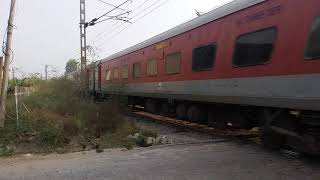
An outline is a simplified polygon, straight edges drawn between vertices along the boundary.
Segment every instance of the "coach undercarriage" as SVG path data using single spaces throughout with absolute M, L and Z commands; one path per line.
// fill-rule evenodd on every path
M 129 97 L 129 104 L 134 106 L 137 105 L 144 107 L 147 112 L 169 116 L 173 116 L 179 119 L 202 124 L 219 129 L 224 129 L 228 128 L 235 129 L 251 129 L 255 127 L 259 127 L 262 143 L 267 147 L 273 149 L 280 149 L 285 147 L 289 147 L 300 152 L 318 155 L 320 154 L 320 113 L 311 111 L 299 111 L 287 109 L 260 107 L 236 105 L 207 103 L 186 101 L 180 101 L 164 99 L 143 98 L 135 97 Z

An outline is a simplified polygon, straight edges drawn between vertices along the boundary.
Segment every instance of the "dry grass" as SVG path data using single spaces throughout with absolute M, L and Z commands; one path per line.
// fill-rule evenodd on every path
M 84 100 L 79 98 L 78 83 L 62 78 L 48 81 L 40 81 L 35 84 L 36 91 L 29 96 L 23 98 L 22 101 L 28 109 L 21 108 L 20 113 L 21 125 L 17 127 L 14 120 L 15 114 L 14 98 L 10 96 L 7 108 L 8 117 L 6 121 L 6 127 L 0 130 L 0 156 L 6 156 L 14 154 L 15 152 L 24 153 L 38 153 L 61 152 L 66 152 L 91 149 L 98 145 L 103 148 L 124 147 L 130 149 L 136 144 L 133 140 L 129 140 L 127 136 L 140 131 L 135 125 L 126 121 L 122 115 L 119 103 L 111 102 L 97 104 L 90 100 Z M 25 152 L 22 148 L 26 148 Z

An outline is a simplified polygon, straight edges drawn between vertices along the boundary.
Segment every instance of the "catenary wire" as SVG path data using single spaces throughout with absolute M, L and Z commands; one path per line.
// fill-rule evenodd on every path
M 133 22 L 131 25 L 138 22 L 139 21 L 156 10 L 166 4 L 169 0 L 166 0 L 166 1 L 152 9 L 152 10 L 142 16 Z M 128 28 L 130 27 L 130 25 L 128 26 L 127 26 L 119 31 L 108 39 L 106 41 L 107 43 L 110 39 L 111 40 L 124 31 Z M 102 46 L 105 42 L 104 42 L 100 44 L 99 43 L 98 47 Z
M 140 11 L 132 17 L 131 18 L 133 19 L 140 15 L 149 9 L 153 7 L 160 2 L 162 2 L 157 0 L 142 10 Z M 126 23 L 123 23 L 121 24 L 115 28 L 109 31 L 99 38 L 94 41 L 98 42 L 108 35 L 113 32 L 119 28 L 123 27 Z M 168 0 L 163 3 L 157 6 L 151 10 L 151 11 L 144 15 L 143 16 L 141 19 L 152 12 L 164 5 L 164 4 L 168 2 Z M 136 23 L 136 21 L 132 22 L 134 23 L 130 23 L 132 24 Z M 102 44 L 104 43 L 100 43 L 100 45 Z M 141 5 L 139 8 L 142 7 Z M 146 0 L 148 1 L 150 0 Z M 139 19 L 140 21 L 140 18 Z M 122 33 L 122 30 L 121 31 Z
M 121 28 L 123 24 L 126 24 L 126 22 L 122 22 L 121 24 L 117 26 L 106 32 L 104 32 L 104 31 L 100 33 L 96 36 L 94 41 L 92 42 L 97 41 L 99 41 L 100 40 L 107 35 L 111 33 L 115 30 L 119 28 L 120 26 Z M 139 5 L 139 6 L 132 10 L 132 12 L 135 12 L 136 11 L 146 4 L 146 3 L 150 1 L 151 0 L 146 0 Z M 118 24 L 121 22 L 119 21 L 114 24 L 114 25 Z

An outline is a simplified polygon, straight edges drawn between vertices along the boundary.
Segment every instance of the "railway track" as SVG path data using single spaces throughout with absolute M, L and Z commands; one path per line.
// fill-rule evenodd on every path
M 221 130 L 210 127 L 196 123 L 193 123 L 188 121 L 180 120 L 169 117 L 164 116 L 150 113 L 142 111 L 134 111 L 133 110 L 132 115 L 144 118 L 145 119 L 159 123 L 172 125 L 178 128 L 205 133 L 209 135 L 217 137 L 236 138 L 244 138 L 248 139 L 255 138 L 259 137 L 259 132 L 256 130 L 237 130 L 231 129 Z
M 197 132 L 204 133 L 211 136 L 215 138 L 219 138 L 242 143 L 250 144 L 262 147 L 262 146 L 258 129 L 247 130 L 241 129 L 233 129 L 231 128 L 223 130 L 217 129 L 203 125 L 173 118 L 155 114 L 150 113 L 139 110 L 134 110 L 128 115 L 144 119 L 145 120 L 166 125 L 174 126 L 174 127 L 179 129 Z M 300 153 L 290 149 L 281 149 L 280 151 L 284 156 L 289 157 L 299 157 Z

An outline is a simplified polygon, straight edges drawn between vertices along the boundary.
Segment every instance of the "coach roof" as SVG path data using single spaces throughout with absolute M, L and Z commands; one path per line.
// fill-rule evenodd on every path
M 247 8 L 262 2 L 266 1 L 268 0 L 236 0 L 218 8 L 187 22 L 173 28 L 152 38 L 131 47 L 117 53 L 106 58 L 102 60 L 102 63 L 113 59 L 121 57 L 128 54 L 139 50 L 170 38 L 189 31 L 218 19 L 236 12 Z

